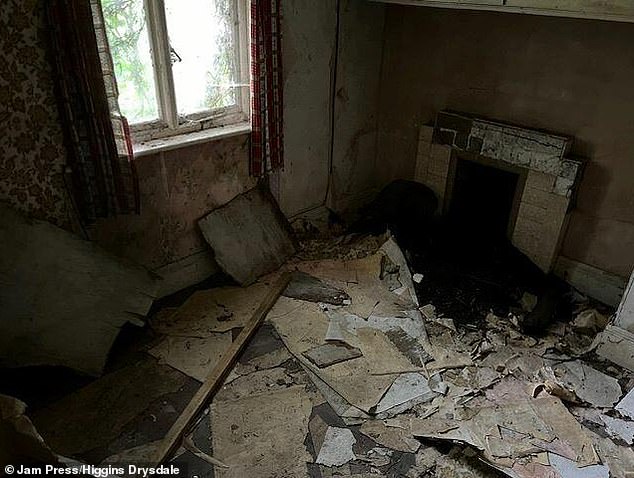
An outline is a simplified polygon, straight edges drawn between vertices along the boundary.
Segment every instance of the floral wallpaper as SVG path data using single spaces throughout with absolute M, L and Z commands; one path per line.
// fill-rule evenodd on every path
M 0 108 L 0 201 L 7 202 L 22 211 L 36 218 L 47 220 L 62 227 L 70 228 L 72 211 L 64 183 L 63 174 L 66 156 L 53 86 L 52 67 L 47 58 L 45 21 L 43 0 L 0 0 Z

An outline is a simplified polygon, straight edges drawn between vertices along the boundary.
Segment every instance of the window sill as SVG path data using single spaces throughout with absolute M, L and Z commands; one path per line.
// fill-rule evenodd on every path
M 155 139 L 133 144 L 134 157 L 142 157 L 160 152 L 172 150 L 203 143 L 250 133 L 251 127 L 249 123 L 241 123 L 233 125 L 211 128 L 205 130 L 188 133 L 165 138 Z

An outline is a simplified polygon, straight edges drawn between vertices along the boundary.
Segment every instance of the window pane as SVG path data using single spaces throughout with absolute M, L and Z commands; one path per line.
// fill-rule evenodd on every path
M 179 114 L 189 114 L 235 104 L 236 100 L 234 52 L 234 0 L 165 0 L 167 25 L 172 53 L 172 66 L 175 85 L 177 107 Z
M 143 5 L 143 0 L 102 0 L 102 4 L 108 39 L 113 60 L 119 93 L 119 104 L 122 112 L 128 119 L 131 124 L 158 118 L 158 111 L 153 71 L 146 20 Z

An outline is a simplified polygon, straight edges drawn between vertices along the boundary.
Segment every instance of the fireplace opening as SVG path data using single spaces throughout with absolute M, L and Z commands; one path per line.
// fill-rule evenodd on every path
M 519 178 L 519 174 L 464 159 L 458 158 L 455 163 L 455 175 L 447 215 L 454 228 L 468 232 L 471 236 L 487 240 L 504 238 L 509 236 L 509 222 L 511 218 Z

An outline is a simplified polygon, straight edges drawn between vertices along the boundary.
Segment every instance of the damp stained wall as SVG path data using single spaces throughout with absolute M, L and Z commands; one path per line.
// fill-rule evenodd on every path
M 285 170 L 270 179 L 276 183 L 278 201 L 288 217 L 325 205 L 331 168 L 337 173 L 329 206 L 349 205 L 364 197 L 375 181 L 373 171 L 376 128 L 376 97 L 379 79 L 384 7 L 361 0 L 341 0 L 340 5 L 340 46 L 337 85 L 341 92 L 336 104 L 335 133 L 341 132 L 331 156 L 332 114 L 335 74 L 335 51 L 337 27 L 337 1 L 282 0 L 282 41 L 285 78 Z M 42 0 L 9 0 L 0 6 L 0 23 L 9 36 L 1 35 L 0 54 L 4 67 L 0 69 L 1 121 L 3 134 L 0 138 L 0 200 L 8 202 L 27 213 L 80 233 L 63 180 L 66 159 L 50 64 L 46 56 L 46 34 Z M 85 231 L 90 238 L 111 252 L 131 259 L 154 271 L 201 254 L 194 262 L 204 262 L 204 270 L 211 270 L 209 250 L 195 222 L 207 213 L 255 185 L 255 179 L 248 177 L 248 134 L 135 158 L 140 183 L 141 214 L 99 220 Z
M 335 54 L 336 20 L 336 0 L 323 0 L 316 2 L 309 0 L 283 0 L 281 4 L 282 14 L 282 63 L 284 79 L 284 170 L 273 175 L 273 191 L 283 212 L 289 217 L 323 206 L 328 188 L 331 122 L 332 64 Z
M 363 0 L 341 0 L 339 14 L 339 48 L 336 56 L 337 1 L 282 0 L 285 74 L 286 169 L 275 179 L 280 206 L 289 217 L 325 204 L 339 211 L 362 204 L 382 185 L 397 177 L 412 178 L 418 126 L 432 122 L 437 110 L 450 108 L 537 128 L 546 128 L 576 137 L 574 153 L 590 159 L 563 248 L 565 256 L 626 277 L 634 264 L 634 204 L 632 179 L 634 172 L 634 116 L 630 113 L 633 99 L 634 57 L 629 46 L 634 34 L 634 25 L 582 20 L 381 5 Z M 41 0 L 9 0 L 0 6 L 0 21 L 6 34 L 0 38 L 3 67 L 0 74 L 1 113 L 0 199 L 30 214 L 72 229 L 72 208 L 62 180 L 65 157 L 49 65 L 46 59 Z M 225 139 L 137 159 L 142 195 L 142 215 L 101 220 L 90 233 L 102 246 L 154 269 L 208 249 L 194 222 L 211 208 L 219 206 L 255 183 L 247 174 L 247 136 Z M 334 94 L 335 124 L 331 123 Z
M 381 65 L 383 50 L 383 34 L 385 18 L 385 6 L 363 0 L 342 0 L 340 8 L 340 20 L 336 82 L 334 94 L 335 106 L 331 187 L 328 204 L 333 209 L 340 212 L 354 210 L 368 202 L 375 196 L 378 180 L 376 173 L 376 146 L 378 126 L 378 106 Z
M 197 219 L 255 185 L 255 180 L 248 175 L 248 134 L 137 158 L 136 164 L 140 181 L 141 211 L 140 216 L 122 216 L 98 221 L 91 236 L 106 249 L 130 258 L 153 270 L 158 269 L 209 250 L 197 226 Z M 331 119 L 337 20 L 337 1 L 282 0 L 282 40 L 284 83 L 285 168 L 270 177 L 272 188 L 283 212 L 291 217 L 326 205 L 330 173 Z M 377 126 L 376 114 L 385 6 L 361 0 L 341 0 L 337 86 L 341 91 L 335 105 L 335 145 L 333 159 L 333 194 L 329 205 L 335 209 L 353 207 L 365 201 L 376 183 L 374 158 Z
M 432 123 L 437 112 L 443 109 L 452 109 L 534 128 L 551 130 L 575 137 L 572 153 L 589 159 L 561 253 L 572 259 L 627 278 L 634 265 L 634 90 L 634 52 L 631 47 L 634 36 L 634 25 L 612 22 L 401 6 L 389 6 L 386 15 L 384 60 L 380 94 L 380 124 L 377 155 L 377 176 L 385 183 L 395 178 L 412 178 L 414 169 L 418 128 L 422 125 Z
M 382 41 L 385 6 L 363 0 L 325 0 L 318 2 L 307 0 L 282 0 L 282 36 L 284 80 L 285 170 L 272 178 L 273 189 L 283 211 L 289 218 L 325 205 L 339 212 L 359 206 L 374 194 L 376 185 L 375 170 L 378 94 L 383 43 Z
M 255 186 L 255 180 L 248 175 L 248 135 L 242 135 L 135 158 L 141 198 L 141 211 L 139 215 L 125 215 L 99 220 L 91 230 L 91 237 L 104 248 L 118 255 L 127 257 L 148 268 L 154 270 L 209 249 L 196 222 L 214 209 L 225 204 L 238 195 Z

